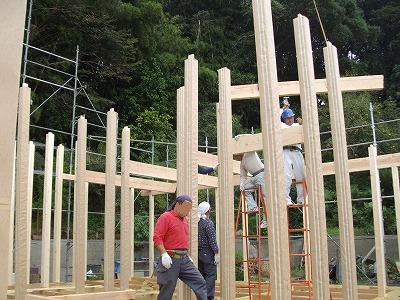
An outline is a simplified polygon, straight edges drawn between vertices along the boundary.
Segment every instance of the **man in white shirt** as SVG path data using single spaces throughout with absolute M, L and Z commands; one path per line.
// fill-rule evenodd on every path
M 259 186 L 261 186 L 263 194 L 265 200 L 265 184 L 264 165 L 261 161 L 258 155 L 255 151 L 250 152 L 235 154 L 234 157 L 235 160 L 241 161 L 240 168 L 240 190 L 244 191 L 247 205 L 247 211 L 250 213 L 256 213 L 258 210 L 258 206 L 251 189 L 255 189 Z M 262 228 L 266 228 L 267 226 L 265 215 L 264 211 L 263 220 L 260 226 Z M 248 177 L 249 172 L 252 176 Z
M 305 179 L 305 173 L 304 168 L 305 164 L 302 152 L 301 144 L 294 144 L 296 145 L 285 146 L 283 147 L 284 161 L 284 176 L 285 192 L 287 205 L 293 204 L 292 203 L 290 195 L 290 190 L 292 182 L 292 173 L 296 181 L 300 181 Z M 282 128 L 289 128 L 293 126 L 298 126 L 302 124 L 302 118 L 297 118 L 298 123 L 294 123 L 294 118 L 295 114 L 291 109 L 287 108 L 282 111 L 281 118 L 283 122 L 281 125 Z M 297 194 L 297 204 L 304 204 L 304 191 L 303 184 L 298 183 L 296 184 Z

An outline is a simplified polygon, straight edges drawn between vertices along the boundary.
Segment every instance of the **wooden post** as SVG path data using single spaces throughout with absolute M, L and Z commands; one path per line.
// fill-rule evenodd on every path
M 257 58 L 258 80 L 260 95 L 260 107 L 261 127 L 264 134 L 263 147 L 267 191 L 265 192 L 268 217 L 268 238 L 271 278 L 272 299 L 291 299 L 289 244 L 288 239 L 282 237 L 287 236 L 288 232 L 286 205 L 284 198 L 283 162 L 282 139 L 280 135 L 281 124 L 279 119 L 278 84 L 276 67 L 274 37 L 273 30 L 271 6 L 271 1 L 259 0 L 253 0 L 253 12 Z
M 104 285 L 105 291 L 110 291 L 114 289 L 114 263 L 115 239 L 115 186 L 116 164 L 116 159 L 117 129 L 117 114 L 114 109 L 110 109 L 107 114 L 106 145 L 106 165 L 105 198 L 105 225 L 104 248 Z
M 130 188 L 130 202 L 131 214 L 130 221 L 131 219 L 130 246 L 131 259 L 130 264 L 130 277 L 133 277 L 134 275 L 134 271 L 135 265 L 134 267 L 135 257 L 134 248 L 135 230 L 134 232 L 135 225 L 134 218 L 135 212 L 134 208 L 135 198 L 135 190 L 134 188 Z
M 50 259 L 50 250 L 51 228 L 51 218 L 52 196 L 53 163 L 54 149 L 54 134 L 49 132 L 46 136 L 45 159 L 44 179 L 43 200 L 43 211 L 42 234 L 41 261 L 41 287 L 49 287 Z
M 248 258 L 245 256 L 248 248 L 248 245 L 246 245 L 247 238 L 244 236 L 249 234 L 248 227 L 248 221 L 249 219 L 247 214 L 242 214 L 241 218 L 242 220 L 242 230 L 243 234 L 242 241 L 242 246 L 243 260 L 247 260 Z M 243 269 L 244 281 L 247 282 L 248 282 L 248 264 L 247 262 L 243 262 Z M 245 203 L 244 198 L 241 204 L 241 210 L 244 211 L 245 211 Z
M 29 160 L 28 183 L 28 190 L 27 213 L 27 237 L 26 235 L 27 241 L 27 264 L 28 268 L 27 277 L 27 282 L 29 285 L 30 281 L 30 265 L 31 243 L 31 238 L 32 216 L 32 210 L 33 188 L 34 168 L 35 146 L 34 144 L 31 140 L 29 143 Z
M 2 162 L 0 166 L 0 180 L 1 184 L 0 193 L 0 237 L 3 241 L 0 244 L 0 265 L 4 268 L 0 275 L 0 298 L 4 300 L 7 296 L 8 283 L 9 251 L 10 246 L 8 237 L 10 232 L 10 215 L 12 191 L 12 182 L 13 162 L 12 158 L 14 153 L 15 143 L 18 99 L 22 51 L 26 8 L 26 0 L 16 0 L 14 1 L 0 1 L 0 39 L 1 43 L 0 50 L 0 127 L 0 161 Z M 29 117 L 27 121 L 29 125 Z
M 86 155 L 87 133 L 87 121 L 82 115 L 78 121 L 78 134 L 76 152 L 76 180 L 75 184 L 76 188 L 75 193 L 76 197 L 75 198 L 76 205 L 74 207 L 74 223 L 76 231 L 73 242 L 74 244 L 73 270 L 76 293 L 80 293 L 84 292 L 86 276 L 87 238 L 87 191 L 85 175 L 86 171 Z
M 128 169 L 128 164 L 130 160 L 130 130 L 128 127 L 124 127 L 122 131 L 121 163 L 121 239 L 121 254 L 120 256 L 121 276 L 120 280 L 121 290 L 129 289 L 129 280 L 132 275 L 132 268 L 133 264 L 132 259 L 133 246 L 132 221 L 133 218 L 132 209 L 133 202 L 130 195 L 129 181 L 130 175 Z
M 383 213 L 382 204 L 381 189 L 380 185 L 379 172 L 377 164 L 377 154 L 376 147 L 370 145 L 368 149 L 370 162 L 370 172 L 371 188 L 372 196 L 374 227 L 375 249 L 376 257 L 377 279 L 378 293 L 378 297 L 385 297 L 386 291 L 386 271 L 385 262 L 384 239 Z
M 217 187 L 214 192 L 215 196 L 215 206 L 216 224 L 216 239 L 219 247 L 220 249 L 220 211 L 219 194 L 219 190 Z M 217 267 L 217 281 L 220 282 L 220 264 L 218 264 Z
M 221 259 L 220 266 L 220 279 L 221 299 L 228 300 L 236 298 L 235 275 L 235 247 L 234 216 L 233 172 L 232 134 L 232 117 L 231 96 L 230 92 L 231 82 L 230 70 L 226 68 L 218 69 L 219 91 L 219 104 L 217 105 L 218 153 L 218 157 L 219 165 L 218 170 L 219 212 L 224 212 L 219 214 L 220 226 L 219 230 L 220 236 L 220 255 Z
M 344 115 L 342 93 L 340 85 L 340 78 L 338 61 L 336 49 L 329 41 L 324 49 L 324 56 L 328 89 L 329 108 L 330 112 L 335 169 L 337 200 L 339 221 L 340 237 L 341 260 L 343 284 L 343 298 L 348 299 L 358 299 L 358 292 L 356 270 L 356 263 L 354 240 L 353 218 L 352 211 L 351 193 L 346 136 Z
M 186 194 L 192 196 L 192 203 L 193 207 L 189 217 L 190 221 L 189 238 L 189 251 L 195 265 L 197 265 L 198 255 L 198 219 L 197 215 L 198 199 L 198 117 L 198 62 L 193 55 L 189 55 L 185 62 L 185 82 L 184 89 L 179 89 L 183 94 L 183 100 L 178 102 L 179 107 L 177 111 L 178 126 L 177 143 L 182 145 L 177 148 L 177 195 Z M 190 299 L 190 289 L 185 286 L 183 294 L 184 299 Z
M 396 215 L 396 224 L 397 232 L 400 233 L 400 192 L 399 175 L 398 168 L 397 166 L 393 166 L 392 168 L 391 166 L 392 175 L 393 187 L 394 199 Z M 400 234 L 397 234 L 398 242 L 398 246 L 399 260 L 400 262 Z
M 294 21 L 295 40 L 300 90 L 301 105 L 303 118 L 303 128 L 306 168 L 305 167 L 306 174 L 308 198 L 309 208 L 308 213 L 311 225 L 310 230 L 312 271 L 313 293 L 314 298 L 319 299 L 330 299 L 329 286 L 328 253 L 327 242 L 326 217 L 324 199 L 324 184 L 323 180 L 321 148 L 316 94 L 310 30 L 308 18 L 299 15 Z M 304 220 L 305 225 L 309 220 Z M 306 262 L 311 263 L 308 258 Z
M 56 173 L 55 184 L 54 207 L 54 217 L 53 252 L 53 282 L 60 282 L 61 252 L 61 243 L 62 221 L 62 209 L 63 187 L 63 178 L 64 156 L 64 146 L 60 144 L 57 148 L 56 159 Z
M 28 214 L 28 189 L 29 167 L 29 126 L 30 104 L 30 88 L 25 84 L 20 89 L 18 111 L 18 128 L 17 151 L 16 174 L 16 219 L 15 242 L 15 271 L 16 275 L 15 290 L 16 299 L 24 299 L 26 294 L 28 270 L 27 261 L 28 244 L 27 241 Z M 5 238 L 3 242 L 8 244 L 8 239 Z M 5 281 L 7 284 L 7 279 L 5 275 Z M 7 256 L 5 251 L 3 256 Z M 9 230 L 7 226 L 7 235 Z M 9 218 L 9 214 L 5 217 Z M 7 274 L 7 272 L 1 272 Z
M 149 277 L 152 277 L 154 270 L 154 244 L 153 240 L 154 228 L 154 223 L 155 219 L 154 214 L 154 195 L 150 194 L 149 197 Z
M 16 153 L 16 141 L 14 144 L 13 162 L 12 177 L 11 199 L 10 200 L 10 217 L 9 236 L 9 240 L 8 263 L 8 283 L 9 285 L 13 285 L 15 280 L 14 273 L 14 235 L 15 213 L 15 175 Z

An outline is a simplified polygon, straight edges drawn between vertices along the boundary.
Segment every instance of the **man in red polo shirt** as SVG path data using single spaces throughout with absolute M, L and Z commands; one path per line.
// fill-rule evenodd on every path
M 166 212 L 161 215 L 157 221 L 154 232 L 153 239 L 155 245 L 162 255 L 157 261 L 156 271 L 157 273 L 157 282 L 159 286 L 159 291 L 158 300 L 168 300 L 172 299 L 178 277 L 194 291 L 198 300 L 207 300 L 207 292 L 206 283 L 203 277 L 193 263 L 191 259 L 188 255 L 189 242 L 188 241 L 189 225 L 187 216 L 192 208 L 192 200 L 190 196 L 186 195 L 179 195 Z

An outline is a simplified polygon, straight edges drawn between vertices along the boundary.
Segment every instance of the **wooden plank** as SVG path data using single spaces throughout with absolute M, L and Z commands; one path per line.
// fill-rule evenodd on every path
M 275 51 L 271 5 L 271 1 L 257 0 L 253 0 L 253 12 L 256 46 L 257 65 L 259 89 L 260 93 L 260 115 L 262 132 L 265 133 L 263 141 L 263 147 L 265 171 L 265 176 L 267 191 L 265 191 L 268 219 L 268 242 L 271 274 L 271 281 L 272 299 L 291 299 L 290 273 L 289 244 L 288 239 L 283 237 L 287 236 L 288 231 L 286 202 L 282 201 L 284 198 L 283 179 L 283 160 L 282 141 L 280 133 L 279 106 L 278 99 L 279 95 L 275 55 Z
M 28 246 L 27 239 L 28 215 L 28 189 L 29 167 L 29 126 L 30 104 L 30 97 L 31 89 L 25 84 L 20 89 L 18 111 L 18 128 L 17 151 L 16 174 L 16 214 L 15 249 L 15 270 L 16 276 L 15 289 L 16 299 L 24 299 L 26 293 L 27 285 L 28 268 L 27 263 L 27 250 Z M 4 238 L 3 242 L 8 244 L 8 239 Z M 5 251 L 1 256 L 8 256 Z M 7 211 L 8 215 L 5 217 L 9 218 L 9 212 Z M 9 229 L 7 226 L 7 235 Z M 5 282 L 7 283 L 7 278 L 5 278 Z M 6 273 L 7 276 L 7 272 L 0 272 L 1 273 Z
M 131 174 L 166 180 L 175 181 L 177 180 L 177 170 L 172 168 L 148 164 L 135 161 L 130 161 L 128 165 L 129 165 L 129 170 Z M 200 174 L 197 174 L 198 180 L 199 185 L 210 187 L 218 187 L 218 181 L 217 177 Z
M 336 188 L 338 209 L 340 236 L 343 288 L 344 297 L 347 299 L 358 299 L 357 292 L 357 284 L 356 263 L 354 239 L 353 217 L 352 212 L 351 193 L 346 135 L 343 106 L 342 91 L 339 78 L 340 78 L 339 68 L 336 48 L 329 42 L 323 50 L 324 55 L 328 92 L 329 105 L 332 133 L 332 137 L 334 153 L 335 168 Z
M 371 189 L 372 197 L 374 230 L 376 261 L 377 278 L 378 294 L 379 297 L 384 297 L 386 293 L 386 272 L 385 261 L 384 238 L 383 215 L 382 203 L 381 190 L 378 166 L 377 165 L 377 151 L 375 146 L 370 145 L 368 149 L 370 162 L 370 173 Z
M 20 79 L 21 62 L 24 32 L 26 6 L 27 0 L 17 0 L 13 1 L 0 1 L 0 39 L 1 43 L 0 50 L 0 137 L 0 176 L 1 187 L 0 190 L 0 237 L 2 241 L 0 245 L 0 265 L 4 268 L 0 275 L 0 299 L 5 299 L 7 294 L 9 259 L 8 251 L 11 245 L 9 244 L 10 222 L 10 214 L 12 191 L 12 182 L 13 162 L 12 158 L 14 153 L 16 132 L 18 98 Z
M 306 213 L 307 207 L 303 210 L 303 224 L 313 224 L 306 227 L 310 229 L 311 258 L 312 264 L 308 256 L 306 259 L 306 277 L 311 275 L 313 284 L 313 297 L 316 299 L 329 299 L 329 280 L 326 217 L 324 198 L 324 186 L 322 168 L 322 161 L 319 124 L 313 62 L 311 38 L 309 20 L 305 17 L 299 14 L 294 21 L 294 28 L 299 81 L 300 88 L 301 108 L 304 121 L 303 129 L 304 135 L 305 160 L 307 167 L 305 169 L 308 195 L 306 196 L 305 203 L 309 202 L 308 209 L 309 214 Z M 311 270 L 312 265 L 312 274 L 307 274 L 307 270 Z M 308 243 L 308 239 L 304 239 L 304 243 Z M 309 220 L 304 219 L 306 217 L 309 216 Z M 304 246 L 308 248 L 309 244 Z
M 392 174 L 393 190 L 395 207 L 396 217 L 396 224 L 397 232 L 400 233 L 400 191 L 399 174 L 398 167 L 393 166 L 391 169 Z M 397 234 L 398 242 L 398 246 L 399 260 L 400 262 L 400 234 Z
M 343 92 L 357 91 L 361 91 L 382 90 L 384 86 L 384 80 L 383 75 L 374 75 L 370 76 L 343 77 L 339 79 Z M 259 98 L 259 89 L 258 84 L 250 84 L 246 85 L 242 85 L 232 86 L 232 100 L 242 100 Z M 300 87 L 298 81 L 288 81 L 286 82 L 279 82 L 278 85 L 279 97 L 286 96 L 293 96 L 300 95 Z M 323 94 L 328 92 L 327 83 L 326 79 L 315 79 L 315 90 L 317 94 Z
M 51 228 L 51 218 L 52 196 L 53 169 L 54 147 L 54 134 L 50 132 L 46 134 L 45 157 L 44 181 L 43 192 L 43 210 L 42 233 L 41 262 L 41 287 L 49 287 L 50 279 L 50 250 Z
M 115 223 L 115 189 L 116 161 L 117 151 L 116 147 L 117 141 L 117 114 L 114 109 L 110 109 L 107 114 L 106 143 L 106 159 L 105 182 L 105 224 L 104 247 L 104 285 L 105 291 L 110 291 L 114 289 L 114 267 Z
M 211 167 L 215 167 L 218 163 L 218 156 L 213 154 L 207 153 L 200 151 L 199 150 L 198 155 L 199 165 Z M 235 160 L 233 160 L 233 167 L 234 173 L 240 174 L 240 162 Z M 262 147 L 262 145 L 260 149 L 261 151 Z
M 124 127 L 122 131 L 121 163 L 121 257 L 121 278 L 120 282 L 121 290 L 129 289 L 129 279 L 131 275 L 133 263 L 132 264 L 133 242 L 133 235 L 132 233 L 133 229 L 132 225 L 134 216 L 132 213 L 133 202 L 131 198 L 129 183 L 130 174 L 129 173 L 127 164 L 130 160 L 130 130 L 128 127 Z
M 135 212 L 134 208 L 135 196 L 135 190 L 134 188 L 130 188 L 130 208 L 131 213 L 129 214 L 133 217 L 130 218 L 131 222 L 131 231 L 130 235 L 131 237 L 129 241 L 130 241 L 130 248 L 129 252 L 131 253 L 131 259 L 128 266 L 130 267 L 130 277 L 133 277 L 135 273 L 134 272 L 134 266 L 135 256 L 134 249 L 135 229 L 134 231 L 135 226 L 135 222 L 134 218 Z
M 73 269 L 76 293 L 81 293 L 84 291 L 86 276 L 86 260 L 87 252 L 86 254 L 87 240 L 87 218 L 86 187 L 86 182 L 85 178 L 86 170 L 86 154 L 87 132 L 87 121 L 82 115 L 78 120 L 78 133 L 76 153 L 76 188 L 75 192 L 76 196 L 74 210 L 74 216 L 73 220 L 76 230 L 73 243 L 74 244 Z
M 60 282 L 61 254 L 61 244 L 62 222 L 62 210 L 63 188 L 63 181 L 64 155 L 64 146 L 60 144 L 57 148 L 56 159 L 55 189 L 54 200 L 54 217 L 53 252 L 53 282 Z
M 233 139 L 232 144 L 233 142 L 233 153 L 241 153 L 253 151 L 258 151 L 263 150 L 263 136 L 260 132 L 259 134 L 248 134 L 240 136 L 241 137 L 237 139 Z M 280 137 L 282 140 L 282 146 L 296 144 L 304 142 L 303 131 L 302 126 L 295 126 L 297 127 L 285 128 L 280 128 L 278 129 Z
M 26 235 L 27 243 L 27 256 L 26 261 L 28 267 L 30 268 L 31 244 L 31 239 L 32 217 L 32 210 L 33 190 L 34 168 L 35 150 L 35 146 L 34 144 L 31 140 L 29 143 L 29 160 L 28 183 L 28 189 L 27 212 L 27 237 Z M 27 273 L 27 282 L 29 285 L 30 281 L 30 269 Z
M 400 166 L 400 153 L 395 153 L 393 154 L 389 154 L 381 155 L 377 156 L 378 169 L 390 168 L 394 166 Z M 350 173 L 354 172 L 369 171 L 369 157 L 364 157 L 366 158 L 362 158 L 352 159 L 348 160 L 348 167 Z M 330 175 L 335 174 L 335 166 L 333 161 L 328 163 L 323 163 L 323 175 Z
M 228 300 L 235 298 L 235 246 L 233 242 L 235 240 L 234 223 L 233 164 L 232 157 L 233 157 L 232 148 L 232 118 L 231 95 L 231 81 L 230 70 L 226 68 L 218 69 L 219 93 L 219 102 L 217 106 L 218 159 L 219 163 L 218 190 L 219 229 L 220 249 L 220 255 L 221 259 L 220 266 L 221 299 Z
M 154 195 L 149 194 L 149 251 L 148 255 L 149 259 L 149 277 L 153 277 L 154 267 L 154 240 L 153 242 L 154 226 L 155 219 L 154 212 Z

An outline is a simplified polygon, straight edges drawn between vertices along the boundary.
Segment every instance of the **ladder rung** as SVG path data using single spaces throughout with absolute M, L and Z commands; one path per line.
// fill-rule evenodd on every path
M 251 262 L 258 262 L 259 260 L 262 261 L 269 261 L 269 259 L 249 259 L 247 260 L 242 260 L 242 262 L 248 262 L 246 263 Z
M 261 236 L 255 235 L 242 235 L 242 237 L 246 238 L 244 237 L 251 238 L 257 238 L 266 239 L 269 237 L 265 236 L 263 236 L 259 235 Z
M 310 256 L 310 254 L 309 253 L 305 254 L 307 253 L 291 253 L 288 255 L 293 256 L 302 256 L 302 257 L 306 256 Z
M 287 205 L 288 210 L 289 209 L 294 208 L 302 208 L 308 206 L 304 204 L 289 204 L 291 205 Z

